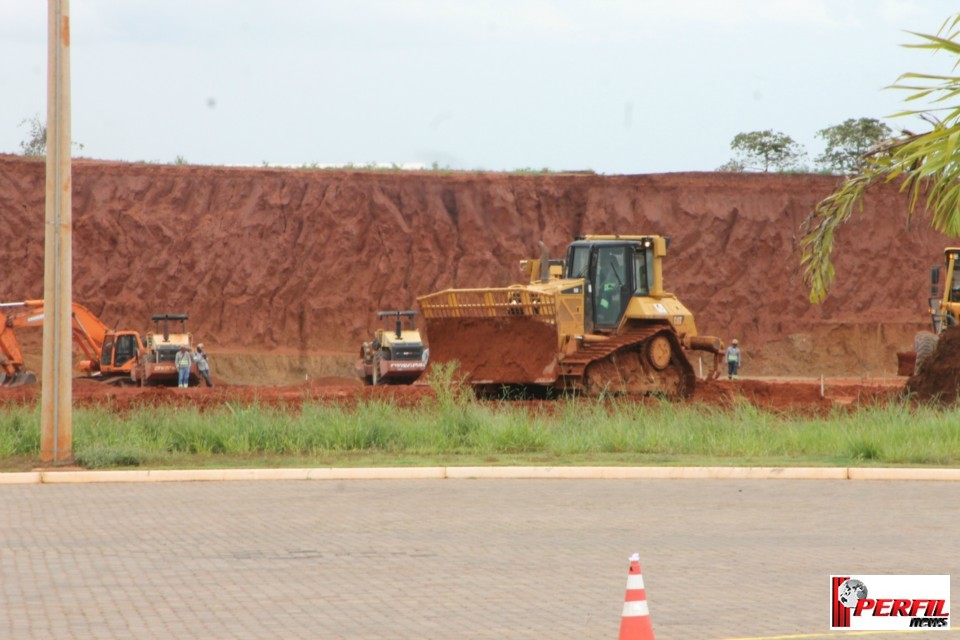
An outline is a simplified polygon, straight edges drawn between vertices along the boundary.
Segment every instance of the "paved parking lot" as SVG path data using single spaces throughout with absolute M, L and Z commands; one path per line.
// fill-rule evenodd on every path
M 679 640 L 775 637 L 828 637 L 829 573 L 960 573 L 960 513 L 957 483 L 917 482 L 784 480 L 383 480 L 0 486 L 0 637 L 13 639 L 160 638 L 402 638 L 555 639 L 616 638 L 619 625 L 630 553 L 640 553 L 656 640 Z M 874 634 L 869 638 L 914 638 L 916 634 Z

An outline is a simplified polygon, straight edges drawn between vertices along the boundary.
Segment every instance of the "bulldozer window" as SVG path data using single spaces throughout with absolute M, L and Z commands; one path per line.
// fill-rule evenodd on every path
M 952 274 L 950 274 L 950 287 L 948 301 L 951 302 L 960 302 L 960 260 L 954 262 L 954 266 Z
M 590 246 L 575 246 L 570 249 L 570 255 L 567 260 L 568 270 L 566 278 L 581 278 L 585 277 L 589 263 L 590 253 Z
M 617 325 L 630 296 L 629 279 L 627 267 L 630 250 L 625 246 L 599 247 L 594 294 L 594 305 L 597 325 L 609 327 Z
M 652 251 L 651 247 L 644 250 L 638 249 L 634 257 L 634 273 L 635 295 L 643 296 L 648 295 L 650 287 L 649 277 L 653 260 Z

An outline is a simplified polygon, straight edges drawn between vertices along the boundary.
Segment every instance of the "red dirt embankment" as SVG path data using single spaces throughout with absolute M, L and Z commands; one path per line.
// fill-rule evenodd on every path
M 215 356 L 235 352 L 301 357 L 299 379 L 332 373 L 310 371 L 305 357 L 332 350 L 353 353 L 375 325 L 376 309 L 414 308 L 416 296 L 448 287 L 504 286 L 518 280 L 517 260 L 536 255 L 538 239 L 558 258 L 571 238 L 584 233 L 656 233 L 672 236 L 665 282 L 694 312 L 701 333 L 742 340 L 745 375 L 894 375 L 895 352 L 911 345 L 914 331 L 924 324 L 929 265 L 939 262 L 945 241 L 920 222 L 905 230 L 907 199 L 892 186 L 877 187 L 865 200 L 866 210 L 839 233 L 835 289 L 824 305 L 809 305 L 799 266 L 799 226 L 817 201 L 829 193 L 839 180 L 830 176 L 705 173 L 622 176 L 296 170 L 149 165 L 78 160 L 74 166 L 74 298 L 117 327 L 147 330 L 151 313 L 185 311 L 191 315 L 191 329 Z M 44 162 L 0 155 L 0 223 L 8 231 L 0 274 L 0 302 L 42 297 Z M 260 363 L 265 383 L 271 383 L 269 367 Z

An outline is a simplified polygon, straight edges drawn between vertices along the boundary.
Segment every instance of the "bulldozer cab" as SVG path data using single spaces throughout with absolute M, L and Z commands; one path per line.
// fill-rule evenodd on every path
M 960 248 L 952 247 L 944 249 L 945 262 L 943 290 L 941 295 L 939 287 L 941 267 L 934 267 L 931 271 L 931 288 L 929 302 L 933 332 L 938 335 L 947 327 L 956 325 L 960 319 Z
M 565 278 L 583 278 L 586 285 L 586 318 L 596 329 L 613 329 L 618 327 L 632 296 L 648 296 L 654 284 L 651 277 L 654 270 L 654 244 L 651 238 L 598 240 L 586 237 L 573 242 L 568 249 Z
M 950 248 L 945 251 L 946 275 L 946 279 L 944 284 L 945 292 L 944 298 L 946 303 L 960 303 L 960 249 Z

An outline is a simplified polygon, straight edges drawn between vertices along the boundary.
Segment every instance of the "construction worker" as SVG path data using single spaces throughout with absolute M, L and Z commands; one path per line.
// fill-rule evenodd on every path
M 189 380 L 190 370 L 192 362 L 192 358 L 186 345 L 182 345 L 175 358 L 175 363 L 178 373 L 179 388 L 187 388 L 189 385 Z
M 726 351 L 726 359 L 728 367 L 728 379 L 733 380 L 737 378 L 741 362 L 741 353 L 739 348 L 737 339 L 733 339 Z
M 198 371 L 205 381 L 207 387 L 212 387 L 213 385 L 209 371 L 209 365 L 206 354 L 203 350 L 204 344 L 198 344 L 196 351 L 194 355 L 194 360 L 197 364 Z

